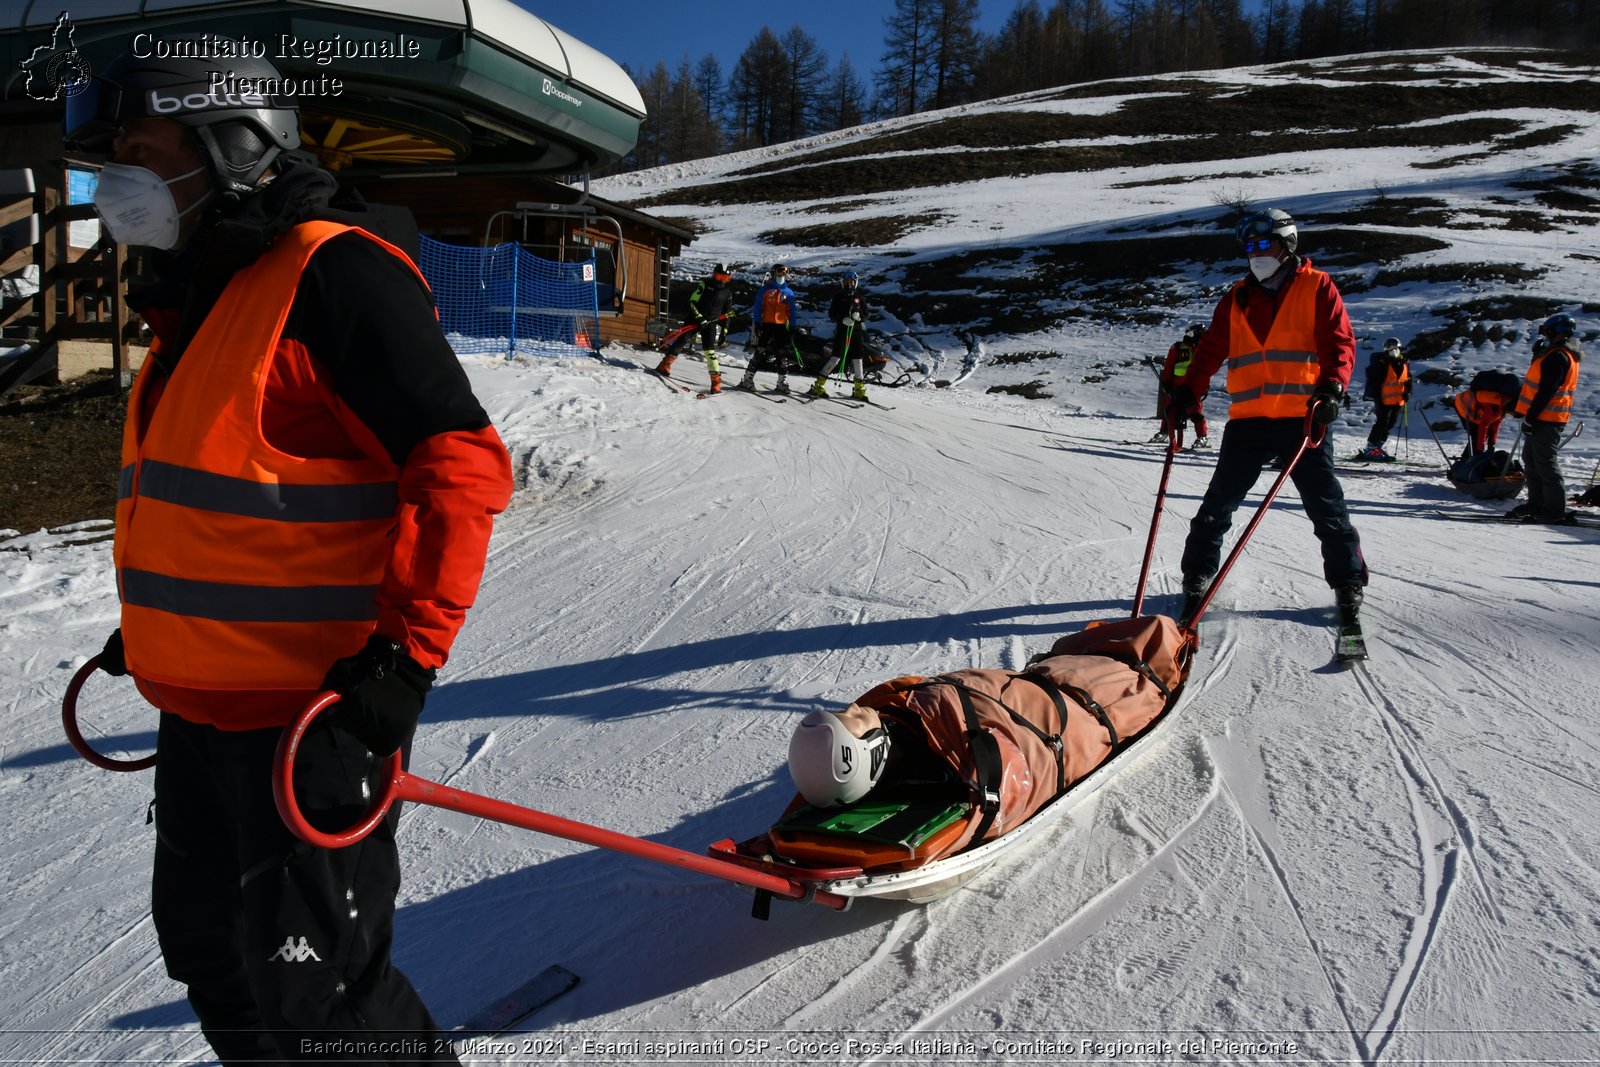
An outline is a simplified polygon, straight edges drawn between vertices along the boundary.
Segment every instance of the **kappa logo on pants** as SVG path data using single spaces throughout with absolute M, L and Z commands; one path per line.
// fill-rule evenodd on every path
M 297 944 L 295 939 L 292 935 L 287 937 L 285 943 L 281 946 L 268 958 L 268 962 L 280 960 L 287 962 L 297 963 L 312 960 L 320 962 L 320 958 L 310 946 L 304 936 L 300 937 Z

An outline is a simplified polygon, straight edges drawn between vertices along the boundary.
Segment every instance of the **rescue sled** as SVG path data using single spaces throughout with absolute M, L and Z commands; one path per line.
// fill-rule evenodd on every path
M 1463 457 L 1452 464 L 1446 477 L 1456 489 L 1475 499 L 1484 500 L 1509 500 L 1519 495 L 1525 483 L 1525 476 L 1520 464 L 1513 460 L 1508 451 L 1499 450 Z
M 851 705 L 881 709 L 882 716 L 945 724 L 931 730 L 933 747 L 958 772 L 942 782 L 884 780 L 857 803 L 817 809 L 797 795 L 767 831 L 744 842 L 718 841 L 709 847 L 710 854 L 838 896 L 930 901 L 956 890 L 997 860 L 1035 839 L 1156 743 L 1179 701 L 1194 653 L 1193 637 L 1166 616 L 1144 616 L 1097 624 L 1062 639 L 1023 672 L 963 670 L 931 678 L 901 678 L 874 688 Z M 978 732 L 1001 738 L 987 773 L 978 743 L 960 744 Z M 1021 815 L 1021 821 L 1005 826 L 1005 817 Z
M 920 902 L 935 900 L 961 887 L 1001 858 L 1026 846 L 1163 741 L 1182 699 L 1199 645 L 1197 624 L 1305 451 L 1320 444 L 1324 431 L 1307 414 L 1304 439 L 1285 464 L 1199 600 L 1180 624 L 1167 616 L 1142 614 L 1146 586 L 1174 459 L 1183 446 L 1183 428 L 1169 427 L 1168 445 L 1131 616 L 1065 636 L 1021 672 L 955 672 L 932 679 L 898 679 L 871 690 L 842 713 L 847 718 L 861 706 L 881 708 L 893 705 L 884 697 L 924 686 L 950 686 L 965 674 L 1003 675 L 1027 683 L 1032 672 L 1046 672 L 1056 690 L 1051 703 L 1070 697 L 1058 733 L 1041 732 L 1036 719 L 1001 703 L 1009 718 L 1026 727 L 1012 736 L 1026 747 L 1030 737 L 1054 752 L 1061 769 L 1070 707 L 1097 720 L 1105 729 L 1103 757 L 1069 775 L 1061 770 L 1054 794 L 1014 825 L 992 833 L 993 808 L 1004 808 L 1004 783 L 996 790 L 985 781 L 980 756 L 960 765 L 956 790 L 925 795 L 882 793 L 882 781 L 856 803 L 828 810 L 813 809 L 797 796 L 767 831 L 740 843 L 728 838 L 710 845 L 711 854 L 836 898 L 872 897 Z M 1098 680 L 1093 686 L 1072 685 L 1073 672 L 1057 661 L 1099 661 L 1129 670 L 1140 679 L 1131 695 L 1148 683 L 1162 695 L 1156 707 L 1127 716 Z M 963 700 L 971 750 L 978 751 L 977 736 L 990 733 L 974 715 L 976 700 Z M 758 891 L 756 916 L 765 916 L 765 901 Z M 1114 671 L 1107 670 L 1102 681 L 1110 686 Z

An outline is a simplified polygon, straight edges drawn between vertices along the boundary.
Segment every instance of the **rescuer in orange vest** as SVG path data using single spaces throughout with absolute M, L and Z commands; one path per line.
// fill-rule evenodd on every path
M 1367 374 L 1365 398 L 1375 403 L 1374 424 L 1369 436 L 1367 448 L 1353 457 L 1359 460 L 1374 461 L 1390 461 L 1394 458 L 1383 447 L 1409 401 L 1412 389 L 1412 384 L 1406 357 L 1398 338 L 1392 337 L 1385 342 L 1383 350 L 1372 357 Z
M 1186 384 L 1172 389 L 1171 417 L 1175 422 L 1196 409 L 1217 369 L 1227 363 L 1226 387 L 1231 402 L 1214 473 L 1189 531 L 1182 559 L 1185 621 L 1192 616 L 1220 562 L 1223 541 L 1233 514 L 1268 463 L 1291 456 L 1304 438 L 1308 412 L 1324 428 L 1338 415 L 1354 365 L 1354 337 L 1342 299 L 1331 277 L 1297 254 L 1298 231 L 1289 213 L 1271 208 L 1244 216 L 1235 229 L 1250 270 L 1219 303 L 1190 363 Z M 1358 533 L 1352 526 L 1334 464 L 1330 434 L 1324 431 L 1320 445 L 1305 452 L 1290 474 L 1321 546 L 1325 579 L 1335 592 L 1342 623 L 1354 624 L 1368 575 Z
M 206 93 L 212 60 L 150 57 L 123 54 L 68 102 L 64 137 L 71 150 L 112 157 L 99 176 L 94 206 L 113 240 L 145 248 L 155 281 L 129 296 L 156 335 L 129 399 L 113 551 L 123 615 L 98 661 L 110 674 L 130 674 L 158 716 L 152 916 L 169 975 L 185 985 L 203 1031 L 223 1063 L 300 1058 L 308 1040 L 356 1049 L 403 1040 L 418 1058 L 458 1062 L 408 980 L 389 961 L 399 868 L 394 813 L 361 843 L 333 851 L 294 838 L 276 813 L 270 775 L 280 733 L 318 690 L 336 689 L 343 697 L 305 736 L 296 766 L 297 792 L 314 822 L 338 830 L 366 809 L 392 752 L 407 752 L 426 695 L 478 590 L 494 515 L 507 507 L 511 486 L 508 456 L 439 327 L 426 283 L 405 249 L 416 241 L 395 214 L 340 200 L 331 174 L 284 154 L 301 143 L 293 102 L 268 95 Z M 280 78 L 264 59 L 222 60 L 240 78 Z
M 1535 352 L 1513 413 L 1523 420 L 1523 458 L 1529 501 L 1512 509 L 1508 515 L 1533 523 L 1569 521 L 1564 483 L 1557 462 L 1557 452 L 1574 403 L 1581 356 L 1575 337 L 1577 325 L 1572 315 L 1561 312 L 1548 318 L 1540 327 Z

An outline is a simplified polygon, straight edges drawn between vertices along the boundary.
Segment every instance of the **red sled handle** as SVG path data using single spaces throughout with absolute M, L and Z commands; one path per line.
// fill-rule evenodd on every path
M 100 665 L 100 656 L 91 657 L 74 675 L 64 694 L 62 706 L 63 727 L 70 744 L 84 760 L 103 769 L 122 772 L 137 771 L 153 766 L 156 761 L 156 754 L 133 760 L 121 760 L 106 756 L 93 749 L 82 735 L 77 723 L 77 701 L 84 684 Z
M 294 795 L 293 768 L 300 743 L 316 716 L 340 698 L 334 691 L 320 692 L 284 731 L 275 756 L 272 785 L 279 814 L 292 833 L 312 845 L 325 848 L 341 848 L 361 840 L 377 826 L 396 801 L 414 801 L 702 873 L 764 891 L 782 899 L 810 901 L 841 911 L 848 907 L 851 899 L 789 878 L 751 869 L 732 862 L 690 852 L 432 782 L 401 769 L 399 752 L 389 758 L 388 779 L 374 805 L 355 825 L 340 833 L 324 833 L 308 824 Z

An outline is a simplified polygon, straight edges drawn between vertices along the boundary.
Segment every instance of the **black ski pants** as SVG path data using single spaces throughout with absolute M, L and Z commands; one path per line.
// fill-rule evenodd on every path
M 1564 424 L 1552 422 L 1533 422 L 1533 431 L 1525 434 L 1522 455 L 1528 492 L 1528 502 L 1533 511 L 1547 517 L 1561 516 L 1568 509 L 1564 485 L 1557 460 Z
M 1378 404 L 1375 408 L 1375 422 L 1367 440 L 1370 447 L 1383 447 L 1405 409 L 1405 405 L 1390 405 Z
M 1303 419 L 1244 418 L 1231 420 L 1225 427 L 1213 475 L 1189 530 L 1181 562 L 1183 574 L 1210 578 L 1220 566 L 1223 543 L 1234 513 L 1266 467 L 1275 460 L 1292 456 L 1304 438 L 1305 424 Z M 1290 475 L 1320 543 L 1325 578 L 1331 588 L 1366 584 L 1367 574 L 1358 534 L 1352 524 L 1334 465 L 1331 435 L 1325 433 L 1319 446 L 1304 453 Z
M 780 378 L 787 376 L 794 344 L 788 323 L 762 323 L 755 325 L 755 353 L 750 361 L 747 376 L 753 375 L 755 368 L 769 360 L 775 362 Z
M 226 732 L 163 713 L 159 729 L 155 780 L 157 841 L 151 909 L 167 972 L 185 986 L 204 1033 L 223 1063 L 311 1060 L 323 1062 L 459 1062 L 409 982 L 390 962 L 390 947 L 400 865 L 394 837 L 397 809 L 363 841 L 343 849 L 317 849 L 292 836 L 274 807 L 270 773 L 281 729 Z M 366 809 L 365 791 L 375 796 L 383 765 L 349 735 L 318 723 L 304 737 L 296 764 L 297 797 L 308 818 L 325 831 L 344 829 Z

